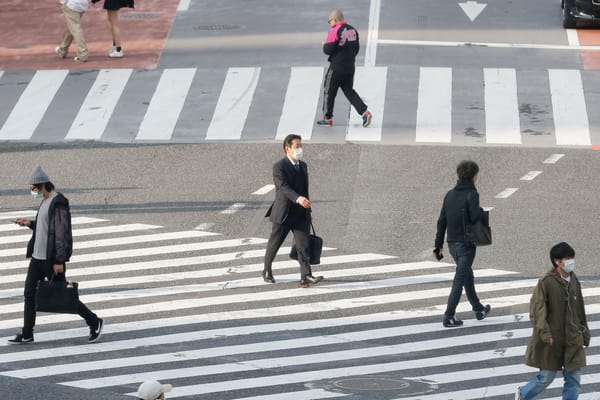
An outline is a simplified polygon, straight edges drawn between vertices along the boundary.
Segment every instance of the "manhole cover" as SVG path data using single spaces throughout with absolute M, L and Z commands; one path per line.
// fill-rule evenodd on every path
M 351 379 L 345 379 L 332 382 L 335 387 L 347 390 L 363 390 L 367 391 L 384 390 L 402 390 L 407 388 L 411 385 L 408 382 L 400 380 L 388 378 L 353 378 Z
M 137 13 L 132 12 L 128 13 L 122 13 L 119 18 L 140 19 L 151 19 L 160 17 L 161 14 L 157 13 Z
M 373 394 L 377 393 L 377 399 L 393 399 L 401 397 L 420 395 L 434 392 L 438 390 L 438 385 L 434 383 L 417 379 L 407 378 L 402 379 L 389 376 L 359 376 L 327 381 L 308 382 L 305 386 L 312 389 L 322 389 L 330 392 L 347 394 L 345 395 L 360 394 L 366 392 Z
M 209 25 L 204 25 L 194 26 L 193 29 L 195 30 L 214 31 L 227 30 L 231 30 L 240 29 L 241 27 L 240 25 L 224 24 L 213 24 Z

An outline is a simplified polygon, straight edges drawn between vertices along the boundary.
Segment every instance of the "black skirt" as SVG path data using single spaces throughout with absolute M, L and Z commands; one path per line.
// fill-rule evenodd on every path
M 105 0 L 103 8 L 107 10 L 118 10 L 121 8 L 129 7 L 130 8 L 134 8 L 134 0 Z

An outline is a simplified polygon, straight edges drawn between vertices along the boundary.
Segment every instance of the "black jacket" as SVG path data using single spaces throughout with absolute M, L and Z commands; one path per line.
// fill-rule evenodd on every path
M 479 195 L 473 182 L 469 180 L 459 180 L 454 188 L 447 193 L 444 199 L 437 225 L 437 231 L 435 241 L 435 248 L 443 248 L 444 235 L 447 230 L 447 242 L 465 242 L 465 234 L 463 216 L 463 212 L 471 225 L 483 217 L 484 212 L 479 203 Z
M 300 167 L 300 171 L 296 170 L 290 160 L 285 157 L 273 165 L 273 178 L 276 189 L 275 199 L 265 216 L 270 218 L 271 222 L 281 224 L 285 221 L 290 213 L 302 216 L 309 216 L 310 210 L 305 209 L 295 202 L 301 195 L 309 199 L 309 183 L 307 165 L 304 161 L 299 161 Z
M 360 47 L 359 42 L 359 33 L 354 27 L 344 22 L 337 24 L 330 30 L 326 41 L 323 47 L 323 52 L 329 56 L 330 67 L 334 72 L 354 74 L 355 70 L 355 59 Z
M 71 217 L 68 199 L 58 192 L 50 204 L 48 216 L 49 220 L 48 229 L 48 238 L 46 258 L 54 264 L 63 264 L 69 260 L 72 253 L 72 249 L 73 243 L 72 238 Z M 34 231 L 32 237 L 28 243 L 26 257 L 31 258 L 33 252 L 36 234 L 37 216 L 35 220 L 28 226 Z

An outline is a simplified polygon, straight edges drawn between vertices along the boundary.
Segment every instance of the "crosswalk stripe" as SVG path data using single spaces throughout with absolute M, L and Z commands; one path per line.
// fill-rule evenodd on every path
M 93 218 L 85 217 L 72 217 L 72 225 L 81 225 L 107 221 L 104 219 Z M 26 231 L 30 233 L 29 237 L 31 237 L 31 230 L 26 227 L 22 227 L 13 223 L 9 224 L 0 224 L 0 232 L 8 232 L 20 230 L 22 231 Z M 141 225 L 140 223 L 136 225 Z M 0 220 L 2 219 L 0 216 Z
M 451 113 L 452 107 L 452 68 L 441 68 L 421 67 L 420 70 L 418 96 L 416 134 L 416 142 L 424 142 L 451 143 L 452 123 Z
M 210 124 L 206 136 L 206 140 L 237 140 L 241 138 L 242 133 L 258 81 L 260 74 L 260 68 L 229 68 L 229 69 Z
M 354 85 L 356 91 L 367 105 L 369 110 L 373 114 L 373 119 L 370 126 L 365 129 L 362 125 L 362 117 L 356 113 L 353 108 L 350 112 L 350 119 L 346 139 L 350 141 L 381 141 L 387 78 L 387 67 L 358 67 L 356 70 Z
M 515 69 L 508 69 L 484 68 L 485 106 L 485 116 L 486 126 L 485 131 L 487 143 L 500 144 L 521 144 L 521 137 L 519 113 L 517 94 L 517 82 Z
M 230 304 L 281 299 L 286 298 L 308 298 L 305 302 L 312 302 L 315 294 L 336 293 L 336 289 L 326 288 L 320 288 L 318 286 L 309 291 L 302 289 L 289 289 L 284 293 L 277 291 L 271 291 L 258 293 L 230 295 L 197 299 L 187 299 L 158 302 L 106 309 L 98 309 L 97 312 L 106 317 L 115 317 L 134 314 L 138 315 L 156 312 L 182 310 L 219 304 Z M 390 295 L 365 295 L 360 297 L 360 303 L 355 299 L 345 299 L 333 300 L 323 304 L 314 304 L 320 309 L 330 309 L 334 307 L 345 309 L 369 305 L 381 304 L 391 302 L 411 301 L 421 297 L 425 293 L 430 294 L 433 290 L 416 293 L 398 293 Z M 453 279 L 453 273 L 414 276 L 410 281 L 406 278 L 401 281 L 405 285 L 417 285 L 422 283 L 443 282 Z M 78 315 L 57 314 L 38 317 L 36 321 L 36 326 L 60 322 L 74 321 L 79 319 Z M 236 314 L 244 315 L 248 318 L 262 316 L 260 308 L 227 313 L 231 320 L 236 319 Z M 512 272 L 489 269 L 478 271 L 478 277 L 486 277 L 508 275 Z M 14 328 L 20 326 L 22 319 L 6 319 L 0 322 L 0 329 Z M 281 311 L 285 313 L 296 312 L 300 309 L 306 310 L 306 304 L 297 306 L 281 307 Z M 495 301 L 498 304 L 512 305 L 513 298 L 508 297 Z M 219 313 L 198 316 L 198 322 L 204 318 L 223 318 Z M 345 291 L 352 292 L 363 290 L 363 287 L 348 287 Z M 399 280 L 387 282 L 386 286 L 395 286 L 399 285 Z M 276 315 L 277 307 L 269 307 L 270 316 Z M 447 297 L 447 289 L 443 289 L 443 295 Z M 528 302 L 530 296 L 525 296 Z M 117 281 L 124 281 L 123 277 Z M 521 301 L 523 297 L 518 297 L 519 301 Z
M 74 250 L 112 246 L 146 243 L 161 241 L 181 239 L 199 238 L 217 235 L 214 233 L 194 230 L 190 231 L 170 232 L 166 233 L 142 235 L 86 241 L 74 242 L 73 247 Z M 23 254 L 23 248 L 13 248 L 9 249 L 0 250 L 0 257 L 5 257 L 19 255 Z
M 68 140 L 97 140 L 101 139 L 103 133 L 132 72 L 132 69 L 106 69 L 99 71 L 98 75 L 65 137 Z
M 71 258 L 70 264 L 92 261 L 98 261 L 125 258 L 130 258 L 163 254 L 179 253 L 183 252 L 207 250 L 230 247 L 249 245 L 258 245 L 266 243 L 267 239 L 257 238 L 243 238 L 241 239 L 235 239 L 219 241 L 204 242 L 183 244 L 134 249 L 92 253 L 81 255 L 76 255 Z M 5 270 L 11 269 L 22 268 L 28 266 L 28 261 L 18 261 L 14 262 L 7 262 L 2 265 Z
M 323 77 L 323 67 L 292 67 L 288 86 L 276 135 L 276 139 L 280 140 L 290 133 L 294 133 L 301 134 L 304 140 L 310 140 L 315 123 L 316 115 Z
M 313 400 L 329 398 L 344 397 L 349 395 L 342 393 L 331 392 L 323 389 L 310 389 L 308 390 L 297 391 L 282 393 L 268 394 L 257 396 L 248 397 L 233 399 L 234 400 L 289 400 L 291 397 L 295 400 Z
M 79 285 L 87 290 L 94 288 L 120 286 L 131 284 L 153 283 L 212 277 L 232 277 L 236 273 L 263 271 L 263 263 L 238 267 L 216 268 L 198 271 L 189 271 L 153 274 L 145 274 L 141 276 L 113 278 L 94 280 L 87 280 Z M 258 286 L 262 282 L 257 278 L 232 280 L 207 283 L 159 288 L 131 290 L 120 292 L 112 292 L 108 294 L 81 296 L 88 302 L 92 301 L 113 300 L 121 298 L 126 299 L 148 296 L 157 296 L 170 294 L 229 289 L 239 287 L 249 287 Z M 208 260 L 199 259 L 198 263 L 189 263 L 184 259 L 187 265 L 198 265 L 215 262 L 238 260 L 248 257 L 264 257 L 264 250 L 249 252 L 247 256 L 240 256 L 240 253 L 230 253 L 224 257 L 215 256 Z M 322 265 L 334 265 L 355 261 L 373 261 L 381 258 L 358 254 L 351 256 L 335 256 L 322 258 Z M 412 267 L 402 264 L 396 265 L 367 267 L 366 271 L 372 274 L 394 272 Z M 0 298 L 8 298 L 22 295 L 22 289 L 0 290 Z M 25 274 L 6 277 L 8 278 L 2 282 L 22 282 L 25 278 Z M 281 268 L 284 264 L 289 267 L 298 266 L 296 261 L 273 263 L 275 268 Z M 286 280 L 293 281 L 297 280 L 297 275 L 288 275 L 278 276 L 278 280 L 282 282 Z M 335 273 L 339 276 L 346 276 L 356 273 L 345 269 L 344 271 L 328 271 L 328 274 Z M 1 305 L 0 310 L 7 310 L 0 313 L 18 311 L 11 309 L 19 306 L 13 305 Z M 147 262 L 135 264 L 136 270 L 149 269 Z M 87 268 L 78 271 L 80 276 L 88 275 Z M 110 269 L 119 273 L 119 264 Z M 69 272 L 69 279 L 78 275 Z M 156 270 L 153 264 L 151 269 Z
M 225 355 L 244 354 L 257 351 L 264 343 L 254 343 L 228 348 L 228 352 L 224 347 L 214 348 L 208 351 L 204 349 L 197 349 L 132 357 L 125 357 L 99 360 L 91 364 L 87 362 L 79 362 L 54 365 L 50 370 L 44 367 L 27 368 L 1 372 L 0 375 L 24 378 L 60 375 L 91 370 L 98 371 L 109 369 L 183 361 L 197 360 Z M 324 362 L 340 359 L 361 358 L 406 353 L 408 343 L 400 347 L 395 347 L 387 345 L 345 350 L 332 351 L 293 357 L 298 365 L 306 363 L 303 358 L 309 358 L 309 362 Z M 357 341 L 383 339 L 393 337 L 399 337 L 417 332 L 422 334 L 447 330 L 438 322 L 432 323 L 385 328 L 359 330 L 354 332 L 351 337 L 344 336 L 345 340 Z M 466 353 L 453 363 L 466 363 L 497 358 L 503 358 L 522 354 L 526 346 L 506 347 L 504 352 L 484 351 Z M 458 358 L 453 356 L 440 356 L 427 359 L 413 360 L 406 362 L 406 368 L 417 368 L 426 366 L 443 365 L 451 358 Z M 488 320 L 486 326 L 497 325 L 501 327 L 505 324 L 514 322 L 514 316 L 503 316 Z M 291 348 L 296 345 L 295 341 L 289 339 L 275 342 L 272 350 L 281 350 L 283 345 Z M 189 332 L 183 334 L 169 335 L 170 339 L 178 342 L 194 340 Z M 266 363 L 278 363 L 279 358 L 271 359 L 255 360 L 262 364 L 262 368 L 267 368 Z M 312 340 L 324 340 L 329 336 L 317 335 L 315 336 L 306 336 L 305 339 L 311 339 L 311 346 L 315 345 Z M 309 330 L 315 328 L 305 325 L 302 329 Z M 358 317 L 358 322 L 362 322 L 362 318 Z M 522 325 L 529 322 L 522 320 Z M 532 331 L 530 327 L 523 330 Z
M 8 219 L 12 219 L 20 217 L 32 217 L 36 216 L 37 212 L 36 210 L 25 210 L 23 211 L 4 212 L 0 213 L 0 220 Z
M 556 145 L 591 145 L 588 117 L 583 88 L 580 70 L 566 70 L 550 69 L 548 71 L 555 128 Z
M 107 234 L 122 233 L 136 231 L 155 229 L 160 228 L 160 226 L 144 224 L 125 224 L 127 225 L 108 226 L 83 229 L 74 229 L 72 232 L 73 237 L 81 237 L 94 235 Z M 0 237 L 0 244 L 19 243 L 28 241 L 31 237 L 31 230 L 28 228 L 20 227 L 16 225 L 17 228 L 29 231 L 28 235 L 19 235 Z M 77 221 L 74 217 L 71 225 L 75 225 Z M 22 254 L 22 248 L 18 254 Z M 76 241 L 75 246 L 78 245 Z
M 196 72 L 196 68 L 178 68 L 164 70 L 151 100 L 144 118 L 142 121 L 136 136 L 136 140 L 169 140 L 172 136 L 178 119 L 183 107 Z
M 0 140 L 26 140 L 30 139 L 41 121 L 46 111 L 62 84 L 69 71 L 67 70 L 39 70 L 34 76 L 27 86 L 2 127 L 0 130 Z

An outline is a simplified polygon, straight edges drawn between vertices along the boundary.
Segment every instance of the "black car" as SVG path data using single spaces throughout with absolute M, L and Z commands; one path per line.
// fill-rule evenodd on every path
M 561 0 L 561 5 L 563 12 L 563 28 L 575 28 L 578 22 L 600 22 L 600 0 Z

